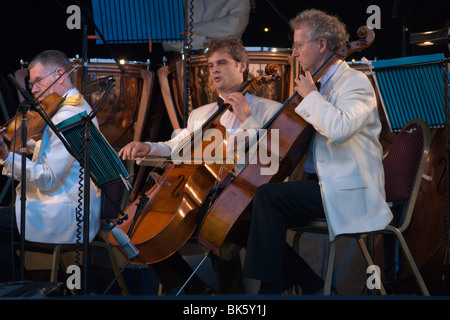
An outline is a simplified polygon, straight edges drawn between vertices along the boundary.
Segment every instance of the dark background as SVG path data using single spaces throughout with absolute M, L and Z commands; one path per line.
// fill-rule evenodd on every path
M 372 0 L 368 1 L 354 0 L 339 1 L 319 0 L 254 0 L 249 24 L 243 37 L 244 45 L 249 46 L 260 46 L 284 48 L 290 47 L 292 40 L 292 34 L 287 21 L 303 10 L 309 8 L 318 8 L 339 16 L 347 25 L 352 40 L 356 40 L 356 31 L 358 27 L 365 24 L 370 14 L 366 13 L 368 5 L 378 5 L 381 10 L 381 29 L 375 31 L 376 35 L 374 44 L 362 53 L 351 57 L 357 59 L 363 56 L 369 59 L 385 59 L 403 56 L 402 46 L 403 26 L 408 28 L 408 38 L 410 32 L 419 32 L 442 29 L 447 26 L 450 18 L 450 0 L 419 0 L 415 1 L 397 0 Z M 16 0 L 14 1 L 3 1 L 0 15 L 1 37 L 0 72 L 4 75 L 20 68 L 19 60 L 30 61 L 32 57 L 41 51 L 52 48 L 66 52 L 69 57 L 82 54 L 82 30 L 69 30 L 66 26 L 66 21 L 69 16 L 66 12 L 66 8 L 73 3 L 82 6 L 91 5 L 89 0 L 54 0 L 34 1 Z M 160 44 L 154 44 L 150 53 L 148 44 L 128 44 L 126 45 L 112 45 L 112 49 L 119 58 L 142 61 L 149 59 L 155 65 L 160 65 L 163 53 Z M 449 53 L 446 45 L 424 48 L 407 45 L 407 55 L 425 54 L 440 52 Z M 104 46 L 96 44 L 95 40 L 89 40 L 88 56 L 92 58 L 111 58 Z M 264 32 L 263 27 L 268 27 L 270 32 Z M 94 30 L 91 25 L 89 30 L 92 35 Z

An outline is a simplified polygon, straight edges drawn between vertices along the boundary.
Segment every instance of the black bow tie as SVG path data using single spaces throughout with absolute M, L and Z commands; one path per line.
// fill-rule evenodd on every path
M 318 91 L 320 91 L 321 86 L 321 82 L 319 81 L 315 83 L 316 86 Z
M 221 107 L 223 105 L 224 101 L 225 100 L 220 97 L 218 97 L 217 102 L 218 106 Z

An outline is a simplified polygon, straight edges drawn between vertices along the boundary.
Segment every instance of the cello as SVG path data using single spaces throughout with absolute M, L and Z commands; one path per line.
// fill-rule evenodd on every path
M 188 160 L 184 162 L 166 161 L 156 166 L 156 169 L 164 169 L 161 175 L 154 170 L 150 174 L 149 178 L 153 180 L 154 184 L 129 205 L 123 212 L 127 219 L 123 219 L 117 224 L 128 236 L 139 253 L 132 263 L 141 264 L 152 264 L 165 259 L 180 249 L 189 239 L 197 227 L 196 215 L 207 197 L 210 191 L 218 181 L 224 180 L 234 165 L 233 161 L 226 164 L 228 170 L 223 170 L 222 164 L 196 159 L 198 149 L 202 155 L 205 149 L 220 150 L 213 156 L 224 159 L 222 152 L 226 150 L 226 141 L 215 139 L 212 129 L 218 129 L 224 138 L 226 129 L 220 123 L 220 116 L 232 106 L 224 104 L 196 130 L 187 136 L 172 153 L 172 158 Z M 269 64 L 266 68 L 266 72 L 271 77 L 261 76 L 244 82 L 239 89 L 240 93 L 253 92 L 259 87 L 273 81 L 278 81 L 278 67 L 274 64 Z M 126 255 L 126 254 L 114 238 L 109 232 L 109 241 Z
M 209 209 L 198 229 L 198 242 L 209 251 L 226 260 L 230 259 L 238 253 L 247 239 L 249 224 L 249 217 L 245 214 L 251 203 L 256 189 L 263 184 L 283 181 L 294 169 L 306 153 L 309 143 L 314 131 L 313 127 L 302 118 L 296 114 L 295 109 L 300 102 L 300 97 L 296 91 L 283 105 L 277 113 L 266 124 L 262 129 L 267 131 L 268 138 L 275 132 L 279 132 L 279 142 L 273 146 L 267 141 L 267 148 L 269 152 L 278 154 L 279 160 L 279 169 L 273 174 L 261 174 L 261 170 L 269 166 L 259 161 L 255 164 L 247 164 L 237 176 L 233 177 L 228 185 L 220 194 Z M 334 63 L 339 60 L 343 60 L 353 52 L 360 51 L 370 46 L 374 40 L 374 31 L 363 25 L 357 32 L 359 40 L 348 43 L 329 57 L 312 75 L 314 82 L 318 81 L 325 71 Z M 233 203 L 232 208 L 229 203 Z

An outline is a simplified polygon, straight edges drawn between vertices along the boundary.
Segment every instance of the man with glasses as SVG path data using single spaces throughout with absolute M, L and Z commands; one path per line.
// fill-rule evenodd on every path
M 384 186 L 384 174 L 382 164 L 382 148 L 378 140 L 381 128 L 374 92 L 370 82 L 364 74 L 349 67 L 344 60 L 331 65 L 320 79 L 321 85 L 319 91 L 311 76 L 330 56 L 349 40 L 345 25 L 337 18 L 315 9 L 300 12 L 291 22 L 294 35 L 293 56 L 297 59 L 305 73 L 295 80 L 295 89 L 303 99 L 296 109 L 296 113 L 316 129 L 303 165 L 304 180 L 267 184 L 257 189 L 254 198 L 251 225 L 244 268 L 245 275 L 261 281 L 259 294 L 279 294 L 293 284 L 299 284 L 304 294 L 316 293 L 323 285 L 323 281 L 310 267 L 285 241 L 288 228 L 306 224 L 317 218 L 326 218 L 329 226 L 330 240 L 339 234 L 370 231 L 382 229 L 388 225 L 392 218 L 391 212 L 385 201 Z
M 45 86 L 45 82 L 42 81 L 46 80 L 44 79 L 56 73 L 57 69 L 54 70 L 54 71 L 48 74 L 41 78 L 37 78 L 36 80 L 32 82 L 30 81 L 28 84 L 29 89 L 32 91 L 34 90 L 34 86 L 35 87 L 39 89 L 40 89 Z
M 76 212 L 79 199 L 79 185 L 80 165 L 68 152 L 61 141 L 47 125 L 43 130 L 42 139 L 36 142 L 32 159 L 26 159 L 26 206 L 25 239 L 29 241 L 44 243 L 76 243 L 78 235 L 83 238 L 83 232 L 78 234 Z M 74 86 L 71 76 L 67 74 L 61 76 L 71 63 L 64 53 L 54 50 L 48 50 L 37 55 L 30 63 L 28 68 L 30 79 L 29 86 L 34 97 L 40 96 L 39 102 L 54 92 L 65 99 L 51 120 L 56 124 L 77 114 L 84 111 L 90 114 L 91 108 Z M 21 224 L 21 183 L 16 188 L 17 197 L 15 205 L 11 207 L 0 208 L 0 282 L 9 281 L 17 279 L 15 272 L 11 239 L 18 242 L 21 236 L 19 232 Z M 21 182 L 21 155 L 10 151 L 4 140 L 0 136 L 0 163 L 3 167 L 3 174 Z M 92 241 L 100 228 L 100 198 L 91 181 L 90 196 L 90 224 L 89 237 Z M 97 119 L 93 122 L 98 125 Z

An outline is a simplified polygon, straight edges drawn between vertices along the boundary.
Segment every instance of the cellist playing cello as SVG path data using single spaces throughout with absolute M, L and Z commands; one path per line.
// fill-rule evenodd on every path
M 216 39 L 211 42 L 207 55 L 209 72 L 213 83 L 224 103 L 231 105 L 231 110 L 227 110 L 220 118 L 221 125 L 231 132 L 240 129 L 258 129 L 277 111 L 281 104 L 277 102 L 255 96 L 249 93 L 243 94 L 236 91 L 247 78 L 248 72 L 248 56 L 245 48 L 238 38 L 231 37 L 229 38 Z M 187 127 L 169 141 L 153 143 L 149 142 L 131 142 L 118 152 L 122 159 L 134 159 L 137 154 L 142 154 L 166 157 L 170 155 L 173 149 L 201 123 L 207 120 L 218 108 L 217 103 L 211 103 L 192 110 L 188 118 Z M 165 292 L 169 294 L 183 285 L 193 271 L 177 251 L 167 259 L 149 265 L 152 270 L 164 288 Z M 241 263 L 239 257 L 227 262 L 223 261 L 212 253 L 210 256 L 216 273 L 220 293 L 244 293 L 244 287 L 242 278 Z M 211 288 L 205 284 L 195 275 L 184 288 L 186 294 L 198 294 L 211 293 Z
M 348 39 L 345 25 L 337 18 L 315 9 L 300 12 L 290 23 L 294 33 L 293 55 L 306 73 L 295 80 L 295 89 L 303 99 L 296 109 L 296 113 L 316 129 L 303 165 L 304 180 L 265 184 L 258 188 L 253 199 L 252 217 L 244 267 L 244 276 L 262 281 L 259 294 L 279 294 L 285 289 L 297 283 L 305 294 L 317 293 L 323 286 L 323 281 L 310 267 L 285 241 L 287 228 L 305 224 L 316 218 L 327 218 L 331 239 L 340 234 L 381 229 L 388 225 L 392 218 L 391 212 L 385 201 L 384 192 L 384 174 L 382 164 L 382 148 L 378 140 L 381 129 L 374 91 L 370 82 L 364 74 L 350 68 L 345 61 L 337 61 L 328 68 L 319 80 L 321 84 L 319 91 L 311 76 L 335 51 L 344 46 Z

